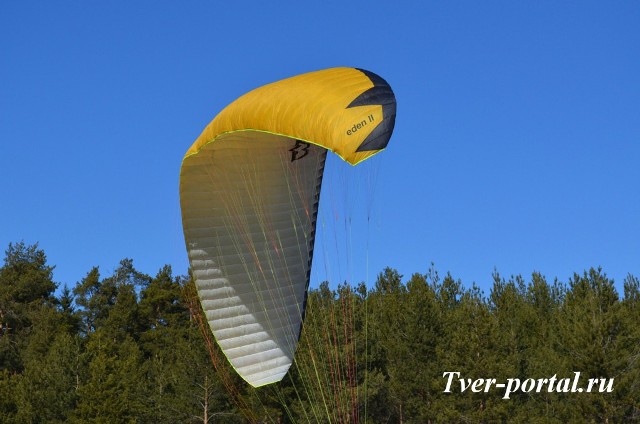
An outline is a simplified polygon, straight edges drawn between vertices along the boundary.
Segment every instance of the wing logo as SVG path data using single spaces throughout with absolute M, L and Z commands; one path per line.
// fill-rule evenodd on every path
M 308 155 L 310 146 L 310 144 L 296 139 L 296 144 L 289 150 L 291 153 L 291 162 L 301 159 Z

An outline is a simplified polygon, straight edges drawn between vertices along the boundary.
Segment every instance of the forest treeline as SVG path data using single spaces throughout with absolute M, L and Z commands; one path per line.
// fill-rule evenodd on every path
M 94 267 L 73 288 L 59 287 L 53 280 L 53 268 L 38 245 L 9 244 L 0 273 L 0 423 L 180 423 L 317 422 L 415 423 L 484 422 L 562 423 L 573 422 L 614 423 L 640 422 L 640 280 L 629 274 L 620 293 L 601 269 L 592 269 L 573 276 L 568 282 L 549 281 L 536 272 L 526 280 L 520 276 L 505 278 L 494 272 L 492 289 L 486 295 L 476 286 L 467 287 L 450 275 L 441 276 L 433 269 L 404 278 L 391 268 L 383 269 L 372 286 L 343 284 L 332 290 L 326 282 L 308 294 L 309 311 L 297 355 L 299 361 L 278 389 L 250 389 L 231 372 L 200 328 L 201 315 L 190 277 L 173 275 L 170 265 L 162 267 L 154 277 L 139 272 L 128 258 L 107 276 Z M 504 390 L 475 393 L 470 390 L 445 393 L 443 373 L 454 371 L 464 378 L 527 379 L 572 377 L 577 370 L 585 377 L 614 379 L 613 391 L 602 393 L 517 392 L 503 400 Z M 332 360 L 343 370 L 341 381 L 319 379 L 317 388 L 307 380 L 326 371 L 335 376 Z M 314 333 L 331 341 L 314 353 Z M 339 345 L 334 358 L 325 348 L 332 343 Z M 331 394 L 337 391 L 347 386 L 346 399 Z M 305 359 L 311 360 L 313 372 L 305 372 Z M 342 412 L 334 411 L 338 404 L 349 406 Z

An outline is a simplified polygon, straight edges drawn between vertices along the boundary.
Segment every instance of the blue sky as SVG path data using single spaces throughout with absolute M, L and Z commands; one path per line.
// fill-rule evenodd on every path
M 370 279 L 387 264 L 406 275 L 427 270 L 432 261 L 439 271 L 488 289 L 494 268 L 504 275 L 539 273 L 562 280 L 591 266 L 600 266 L 620 284 L 628 272 L 640 276 L 640 2 L 474 1 L 422 2 L 195 2 L 144 1 L 25 2 L 0 2 L 0 226 L 0 247 L 22 240 L 40 244 L 55 267 L 55 281 L 73 286 L 96 264 L 108 275 L 123 257 L 133 258 L 138 270 L 152 274 L 167 263 L 180 275 L 188 270 L 179 211 L 178 177 L 182 156 L 204 127 L 227 103 L 257 86 L 303 72 L 337 66 L 361 67 L 382 75 L 393 87 L 398 103 L 396 129 L 388 149 L 376 159 L 375 215 L 367 233 L 356 231 L 352 254 L 356 261 L 363 259 L 362 240 L 369 238 L 368 266 L 356 266 L 349 279 Z

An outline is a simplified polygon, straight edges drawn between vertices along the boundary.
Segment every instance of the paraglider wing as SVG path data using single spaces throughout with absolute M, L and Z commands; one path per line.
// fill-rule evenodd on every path
M 348 162 L 354 165 L 386 148 L 395 122 L 395 98 L 388 84 L 380 77 L 370 72 L 353 68 L 333 68 L 288 78 L 253 90 L 227 106 L 207 127 L 187 152 L 181 167 L 180 190 L 183 227 L 188 254 L 200 299 L 211 329 L 220 348 L 239 375 L 254 387 L 280 381 L 291 365 L 302 326 L 313 253 L 316 220 L 322 178 L 327 150 L 331 150 Z

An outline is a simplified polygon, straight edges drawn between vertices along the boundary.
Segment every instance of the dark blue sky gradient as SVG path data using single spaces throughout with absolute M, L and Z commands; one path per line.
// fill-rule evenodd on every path
M 371 221 L 348 209 L 324 212 L 324 221 L 354 219 L 350 242 L 333 242 L 328 230 L 321 249 L 346 249 L 352 271 L 338 271 L 337 279 L 370 280 L 387 264 L 406 275 L 427 270 L 432 261 L 441 273 L 450 272 L 468 286 L 474 281 L 487 290 L 494 268 L 505 276 L 535 272 L 565 281 L 576 271 L 599 265 L 620 284 L 628 272 L 640 276 L 640 3 L 633 1 L 609 2 L 479 2 L 467 1 L 394 3 L 390 2 L 168 2 L 170 1 L 0 2 L 0 215 L 0 248 L 17 241 L 39 242 L 56 268 L 55 280 L 72 286 L 97 264 L 106 275 L 128 256 L 141 271 L 153 274 L 167 262 L 180 274 L 188 270 L 179 211 L 178 178 L 182 156 L 207 123 L 227 104 L 250 89 L 291 75 L 334 66 L 355 66 L 382 75 L 393 86 L 398 102 L 396 130 L 390 144 L 365 175 L 377 174 L 375 189 L 367 182 L 356 186 L 367 192 Z M 322 256 L 317 256 L 313 285 L 330 272 Z M 325 185 L 323 197 L 340 196 L 338 184 Z

